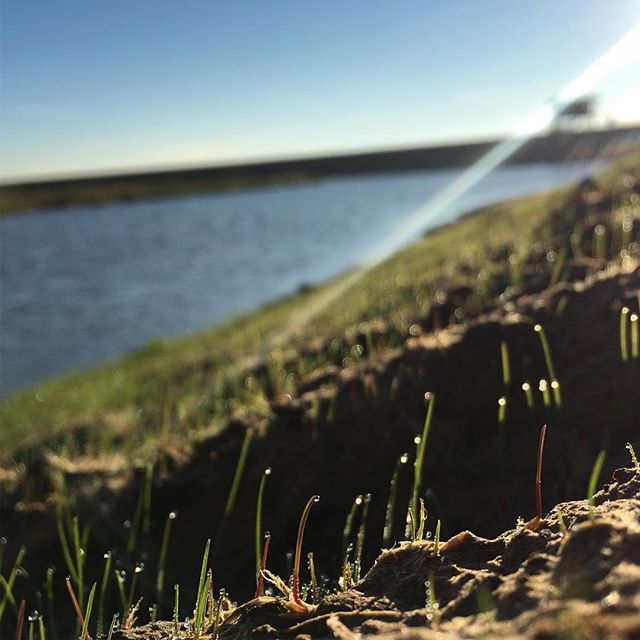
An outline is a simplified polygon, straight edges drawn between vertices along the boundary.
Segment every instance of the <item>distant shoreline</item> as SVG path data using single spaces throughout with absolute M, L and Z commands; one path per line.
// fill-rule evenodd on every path
M 158 198 L 299 183 L 327 177 L 399 172 L 417 170 L 461 168 L 470 165 L 493 147 L 499 139 L 472 143 L 354 154 L 317 158 L 286 160 L 214 167 L 160 171 L 9 184 L 0 186 L 0 215 L 40 211 L 54 208 Z M 617 156 L 624 147 L 640 142 L 640 125 L 631 127 L 604 129 L 576 132 L 557 132 L 531 139 L 510 157 L 506 164 L 562 162 L 576 162 Z

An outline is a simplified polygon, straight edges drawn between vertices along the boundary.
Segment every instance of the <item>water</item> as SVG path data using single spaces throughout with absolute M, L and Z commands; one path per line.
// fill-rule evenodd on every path
M 114 358 L 157 337 L 173 336 L 206 327 L 296 290 L 301 284 L 318 282 L 339 273 L 376 251 L 400 224 L 412 217 L 428 199 L 459 174 L 455 171 L 425 171 L 412 173 L 330 179 L 302 185 L 154 201 L 82 207 L 0 219 L 0 395 L 64 372 Z M 549 188 L 588 175 L 595 165 L 581 164 L 507 166 L 494 171 L 450 209 L 429 222 L 433 225 L 452 220 L 463 212 L 480 205 Z

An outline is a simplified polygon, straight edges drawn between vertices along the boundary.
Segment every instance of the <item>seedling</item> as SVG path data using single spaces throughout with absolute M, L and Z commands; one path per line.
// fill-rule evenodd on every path
M 26 551 L 25 546 L 19 548 L 19 550 L 10 573 L 8 580 L 3 579 L 3 583 L 5 594 L 0 604 L 0 622 L 1 622 L 7 603 L 10 602 L 15 606 L 15 601 L 13 595 L 13 586 Z
M 557 514 L 558 522 L 560 529 L 563 534 L 566 534 L 567 530 L 563 515 L 560 509 L 558 509 Z
M 264 574 L 266 567 L 270 545 L 271 535 L 269 532 L 265 532 L 264 537 L 264 544 L 259 568 L 257 577 L 256 598 L 262 597 L 264 594 Z
M 118 614 L 117 613 L 113 615 L 110 625 L 107 637 L 107 640 L 112 640 L 113 634 L 115 631 L 117 627 Z
M 26 602 L 24 599 L 22 599 L 18 610 L 16 628 L 16 640 L 21 640 L 22 636 L 24 621 Z
M 637 314 L 634 313 L 630 315 L 631 350 L 631 355 L 634 360 L 640 357 L 640 341 L 639 320 Z
M 386 510 L 384 527 L 383 532 L 383 544 L 388 547 L 391 542 L 392 538 L 394 517 L 399 477 L 402 466 L 406 464 L 408 460 L 408 454 L 403 452 L 399 457 L 396 463 L 389 487 L 389 496 Z
M 356 543 L 354 574 L 354 579 L 356 583 L 360 580 L 363 550 L 365 537 L 366 525 L 370 501 L 371 501 L 371 494 L 367 494 L 364 498 L 364 503 L 362 512 L 362 516 L 357 536 Z
M 418 445 L 416 455 L 416 460 L 414 466 L 414 480 L 412 493 L 412 497 L 410 505 L 411 519 L 412 524 L 411 529 L 411 536 L 414 540 L 416 531 L 415 524 L 418 519 L 418 498 L 420 490 L 422 478 L 422 470 L 427 441 L 432 419 L 435 400 L 435 394 L 428 392 L 424 394 L 428 404 L 428 406 L 422 436 L 417 443 Z
M 237 464 L 232 483 L 225 507 L 224 512 L 224 517 L 225 519 L 232 513 L 242 477 L 244 470 L 252 437 L 254 432 L 247 428 L 243 441 Z
M 176 512 L 173 511 L 169 513 L 165 522 L 161 544 L 158 565 L 158 570 L 156 582 L 156 597 L 159 603 L 161 599 L 164 587 L 165 568 L 171 529 L 173 522 L 177 516 Z
M 307 554 L 308 561 L 308 565 L 310 574 L 311 582 L 311 591 L 312 601 L 313 605 L 318 604 L 319 600 L 318 588 L 316 574 L 315 569 L 314 556 L 312 551 Z
M 509 387 L 511 382 L 511 378 L 509 356 L 509 352 L 507 343 L 503 341 L 501 344 L 501 355 L 502 371 L 503 383 L 506 390 Z
M 150 529 L 150 515 L 153 473 L 153 465 L 150 463 L 145 466 L 145 477 L 140 492 L 132 526 L 130 531 L 127 548 L 127 553 L 132 553 L 135 549 L 139 530 L 142 524 L 143 532 L 147 537 Z
M 127 601 L 124 584 L 126 579 L 126 572 L 117 570 L 114 571 L 116 579 L 116 583 L 121 603 L 122 611 L 122 615 L 123 621 L 127 614 L 128 609 L 129 605 Z
M 53 567 L 48 567 L 46 574 L 46 582 L 45 584 L 46 588 L 47 604 L 49 617 L 48 621 L 50 630 L 54 638 L 58 636 L 55 622 L 54 609 L 53 581 L 53 577 L 55 570 Z
M 218 632 L 221 616 L 223 602 L 226 597 L 226 593 L 224 589 L 221 589 L 219 595 L 215 608 L 214 615 L 213 628 L 211 634 L 211 639 L 216 640 L 218 636 Z
M 178 636 L 179 628 L 179 584 L 174 585 L 174 599 L 173 622 L 173 633 L 175 638 L 179 637 Z
M 629 313 L 629 309 L 625 306 L 620 310 L 619 327 L 619 335 L 621 358 L 623 362 L 627 362 L 629 358 L 627 324 Z
M 540 324 L 536 324 L 533 329 L 539 336 L 543 350 L 544 356 L 552 387 L 555 403 L 559 409 L 562 405 L 562 401 L 559 382 L 558 381 L 554 367 L 548 342 L 544 329 Z
M 300 579 L 299 575 L 304 532 L 307 520 L 311 509 L 314 503 L 318 502 L 320 498 L 318 495 L 314 495 L 308 501 L 302 513 L 299 526 L 296 544 L 293 570 L 291 582 L 292 584 L 292 593 L 294 602 L 299 605 L 303 605 L 300 595 Z
M 263 497 L 267 478 L 271 473 L 271 468 L 266 468 L 262 476 L 259 486 L 256 510 L 255 535 L 255 552 L 256 574 L 256 580 L 260 581 L 261 560 L 263 556 L 262 545 L 263 540 L 262 521 L 262 511 Z
M 351 540 L 350 540 L 354 522 L 358 508 L 363 504 L 364 497 L 362 495 L 358 495 L 355 499 L 347 516 L 343 530 L 343 556 L 347 553 Z
M 544 445 L 545 438 L 547 427 L 545 423 L 541 429 L 539 442 L 537 462 L 536 477 L 535 489 L 536 497 L 537 516 L 539 520 L 543 520 L 542 497 L 542 488 L 541 481 L 542 465 Z
M 530 383 L 526 381 L 522 385 L 522 389 L 525 395 L 528 408 L 533 408 L 534 405 L 533 394 Z
M 504 395 L 498 399 L 498 422 L 501 426 L 505 421 L 506 417 L 507 399 Z
M 136 588 L 138 576 L 143 570 L 144 565 L 137 562 L 133 572 L 133 576 L 131 582 L 127 604 L 127 610 L 130 610 L 131 606 L 134 601 L 135 590 Z
M 427 514 L 424 503 L 424 499 L 420 498 L 419 524 L 416 536 L 416 541 L 422 541 L 424 538 L 424 533 L 425 525 Z
M 209 538 L 206 543 L 202 561 L 195 608 L 194 619 L 194 632 L 196 640 L 198 640 L 203 630 L 207 597 L 207 583 L 206 579 L 207 573 L 207 565 L 211 541 Z
M 595 495 L 599 478 L 605 458 L 606 454 L 605 450 L 601 450 L 596 459 L 593 466 L 590 477 L 587 490 L 587 497 L 589 506 L 590 518 L 592 521 L 595 517 L 595 510 L 594 495 Z
M 640 469 L 640 462 L 639 462 L 634 449 L 631 443 L 627 442 L 626 444 L 626 448 L 629 452 L 633 466 L 636 469 Z
M 539 383 L 539 389 L 542 395 L 543 399 L 543 404 L 547 409 L 551 404 L 551 398 L 547 381 L 545 379 L 541 379 Z
M 82 625 L 82 630 L 78 640 L 82 640 L 86 638 L 91 638 L 88 632 L 88 628 L 95 594 L 97 583 L 94 583 L 90 591 L 85 611 L 84 618 Z
M 67 576 L 66 580 L 66 584 L 69 595 L 79 623 L 84 632 L 84 634 L 80 636 L 80 640 L 90 640 L 90 636 L 86 633 L 85 626 L 85 619 L 80 606 L 72 585 L 71 578 Z M 94 592 L 95 588 L 95 584 L 94 583 L 94 589 L 91 591 Z
M 100 589 L 98 607 L 96 628 L 97 630 L 97 635 L 102 635 L 103 631 L 104 615 L 104 607 L 106 592 L 111 570 L 112 555 L 110 551 L 109 551 L 104 554 L 105 564 Z
M 441 521 L 439 518 L 437 521 L 435 532 L 434 551 L 434 553 L 437 557 L 439 554 L 440 541 L 441 529 Z

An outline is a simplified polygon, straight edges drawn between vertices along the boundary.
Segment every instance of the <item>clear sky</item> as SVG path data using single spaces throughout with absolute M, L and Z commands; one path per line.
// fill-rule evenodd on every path
M 640 22 L 640 0 L 232 0 L 4 0 L 1 17 L 1 140 L 0 173 L 4 181 L 30 176 L 100 172 L 147 167 L 184 166 L 395 147 L 506 134 Z M 636 61 L 600 87 L 603 111 L 621 121 L 640 121 L 640 62 Z

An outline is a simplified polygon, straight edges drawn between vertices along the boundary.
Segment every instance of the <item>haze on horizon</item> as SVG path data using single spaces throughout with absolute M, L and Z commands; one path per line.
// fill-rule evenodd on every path
M 559 0 L 542 0 L 530 6 L 496 0 L 429 3 L 409 0 L 393 7 L 390 3 L 334 0 L 316 4 L 291 1 L 223 3 L 196 0 L 178 4 L 168 0 L 134 3 L 118 0 L 103 4 L 76 1 L 8 0 L 2 11 L 2 83 L 0 176 L 3 182 L 39 177 L 243 162 L 252 160 L 342 153 L 502 136 L 510 132 L 640 22 L 640 4 L 635 0 Z M 621 124 L 640 121 L 640 55 L 601 84 L 594 92 L 600 97 L 601 119 Z

